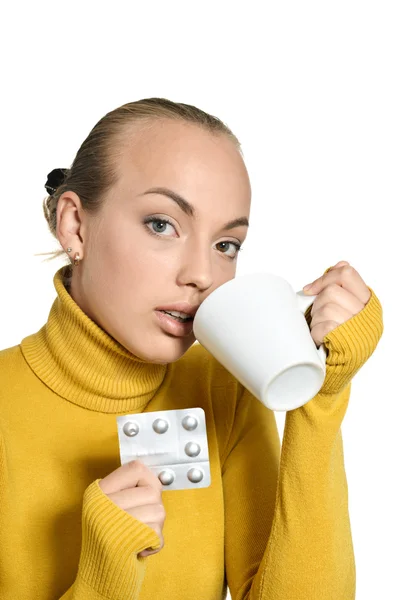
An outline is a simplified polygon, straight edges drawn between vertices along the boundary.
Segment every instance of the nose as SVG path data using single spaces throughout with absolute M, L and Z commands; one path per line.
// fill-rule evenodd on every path
M 179 285 L 189 285 L 197 287 L 201 291 L 209 289 L 213 284 L 214 280 L 212 260 L 212 253 L 214 250 L 210 247 L 199 243 L 195 244 L 188 244 L 183 248 L 180 263 L 177 280 Z

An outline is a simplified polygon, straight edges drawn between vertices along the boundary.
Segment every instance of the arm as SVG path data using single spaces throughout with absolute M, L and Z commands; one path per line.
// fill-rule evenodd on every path
M 82 537 L 78 568 L 70 580 L 71 586 L 61 595 L 61 600 L 138 600 L 146 569 L 147 559 L 138 555 L 148 548 L 161 548 L 160 537 L 155 531 L 156 519 L 150 519 L 154 529 L 121 508 L 104 493 L 102 487 L 105 481 L 126 467 L 119 468 L 101 480 L 97 479 L 88 486 L 83 495 L 82 520 Z M 18 589 L 26 599 L 29 582 L 32 586 L 32 580 L 24 581 L 24 562 L 29 559 L 24 547 L 20 554 L 15 540 L 21 540 L 21 535 L 13 537 L 12 530 L 19 526 L 18 518 L 1 538 L 0 567 L 0 599 L 19 598 Z M 0 423 L 0 530 L 3 534 L 4 518 L 10 520 L 10 508 L 15 502 L 16 495 L 11 492 L 15 489 L 13 470 L 7 462 L 7 454 Z M 138 468 L 132 467 L 126 475 L 127 481 L 134 485 L 135 472 L 141 475 L 141 483 L 148 481 Z M 139 496 L 148 509 L 151 505 L 151 495 L 149 491 Z M 53 587 L 49 580 L 46 589 L 41 588 L 41 592 L 47 597 Z M 17 567 L 12 569 L 12 573 L 6 572 L 11 560 L 15 560 Z M 28 470 L 25 478 L 28 486 L 31 475 Z M 35 590 L 30 589 L 29 599 L 35 597 Z M 123 492 L 129 489 L 122 479 Z M 59 593 L 50 597 L 60 598 Z M 15 577 L 16 572 L 20 572 L 20 577 Z M 52 574 L 57 579 L 57 571 Z M 5 555 L 10 556 L 3 562 Z M 140 508 L 140 502 L 135 505 Z
M 160 547 L 160 539 L 153 529 L 130 515 L 115 504 L 103 493 L 96 480 L 86 489 L 83 500 L 82 523 L 82 545 L 79 565 L 76 579 L 72 586 L 64 593 L 60 600 L 103 600 L 108 597 L 117 600 L 134 600 L 138 599 L 146 568 L 146 558 L 137 557 L 138 553 L 149 547 Z
M 341 426 L 349 401 L 351 379 L 373 352 L 383 331 L 381 305 L 371 289 L 372 295 L 365 308 L 351 319 L 330 332 L 323 340 L 328 351 L 326 376 L 322 389 L 311 401 L 295 410 L 287 411 L 278 476 L 276 452 L 277 448 L 274 415 L 245 389 L 239 402 L 223 468 L 226 518 L 226 571 L 232 600 L 353 600 L 355 596 L 355 566 L 348 508 L 348 492 L 344 466 Z M 275 502 L 272 497 L 276 488 Z

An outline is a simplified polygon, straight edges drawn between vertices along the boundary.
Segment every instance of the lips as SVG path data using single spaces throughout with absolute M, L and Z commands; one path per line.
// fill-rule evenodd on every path
M 178 320 L 182 322 L 192 321 L 193 319 L 193 317 L 191 317 L 188 315 L 182 313 L 176 314 L 172 314 L 172 312 L 171 311 L 167 311 L 161 310 L 158 312 L 162 312 L 169 315 L 170 316 L 177 319 Z
M 193 319 L 200 305 L 191 304 L 187 302 L 178 302 L 170 305 L 160 306 L 154 310 L 161 311 L 176 311 L 184 313 L 189 316 Z
M 181 337 L 186 337 L 191 335 L 193 330 L 193 321 L 194 320 L 190 319 L 184 322 L 181 322 L 164 312 L 161 312 L 161 310 L 155 310 L 154 312 L 157 318 L 158 322 L 161 327 L 165 332 L 174 336 Z

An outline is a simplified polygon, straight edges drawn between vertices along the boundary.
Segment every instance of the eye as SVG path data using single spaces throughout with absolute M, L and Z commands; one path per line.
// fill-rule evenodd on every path
M 162 235 L 165 231 L 164 226 L 165 228 L 165 224 L 170 226 L 176 231 L 174 227 L 170 221 L 164 218 L 163 219 L 152 217 L 147 218 L 143 221 L 146 225 L 150 224 L 151 225 L 147 227 L 152 234 L 157 235 Z M 155 223 L 155 227 L 151 226 Z
M 233 259 L 237 257 L 239 251 L 242 249 L 240 244 L 234 242 L 228 241 L 218 242 L 217 246 L 229 246 L 233 248 L 233 255 L 229 254 L 225 251 L 222 251 L 222 253 L 227 255 L 228 256 Z
M 168 237 L 163 235 L 165 232 L 165 227 L 169 226 L 173 228 L 176 233 L 176 230 L 173 224 L 168 219 L 164 218 L 151 217 L 147 217 L 143 222 L 146 226 L 150 234 L 163 237 Z M 224 254 L 233 260 L 237 258 L 238 252 L 242 249 L 240 244 L 235 242 L 229 241 L 222 241 L 215 245 L 221 247 L 221 253 Z

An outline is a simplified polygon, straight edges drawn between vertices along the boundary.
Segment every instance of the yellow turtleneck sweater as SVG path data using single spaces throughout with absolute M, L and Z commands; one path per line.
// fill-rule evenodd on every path
M 326 379 L 320 392 L 304 406 L 287 412 L 281 451 L 274 413 L 261 404 L 197 342 L 177 361 L 168 365 L 151 364 L 135 357 L 99 327 L 79 308 L 63 285 L 64 267 L 53 276 L 57 295 L 45 326 L 19 345 L 0 351 L 0 600 L 222 600 L 228 585 L 233 600 L 352 600 L 355 596 L 355 567 L 348 509 L 348 495 L 340 427 L 348 405 L 352 378 L 373 352 L 383 331 L 381 304 L 374 293 L 363 310 L 323 339 L 328 350 Z M 158 553 L 144 558 L 136 556 L 145 548 L 160 545 L 156 532 L 115 505 L 101 490 L 97 482 L 120 465 L 116 415 L 202 406 L 206 414 L 212 485 L 207 488 L 163 492 L 166 519 L 163 532 L 166 546 Z

